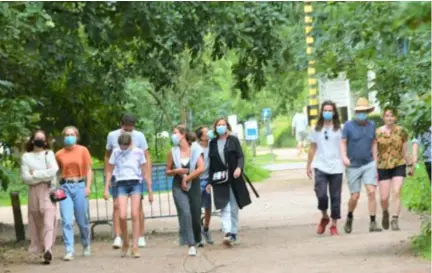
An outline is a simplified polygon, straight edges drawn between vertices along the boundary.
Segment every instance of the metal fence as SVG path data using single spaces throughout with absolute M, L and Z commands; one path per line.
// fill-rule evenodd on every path
M 171 192 L 173 180 L 173 177 L 169 177 L 165 175 L 166 164 L 152 164 L 152 187 L 154 200 L 152 204 L 148 203 L 146 194 L 142 200 L 145 219 L 149 219 L 169 217 L 177 217 L 177 213 Z M 103 199 L 104 191 L 104 168 L 93 168 L 94 176 L 92 186 L 92 191 L 89 202 L 89 211 L 88 211 L 91 227 L 91 236 L 94 237 L 94 230 L 97 225 L 112 225 L 112 218 L 113 204 L 111 199 L 107 201 Z M 144 192 L 145 194 L 147 191 L 146 186 Z

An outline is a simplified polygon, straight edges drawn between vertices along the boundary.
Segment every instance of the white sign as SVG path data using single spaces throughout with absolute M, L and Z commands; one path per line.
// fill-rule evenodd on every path
M 353 106 L 352 103 L 352 98 L 350 90 L 349 80 L 337 79 L 333 80 L 319 80 L 319 100 L 321 103 L 327 100 L 331 100 L 335 103 L 337 107 L 348 107 L 348 119 L 351 119 L 351 110 Z
M 246 121 L 244 126 L 245 130 L 245 139 L 248 140 L 257 140 L 258 138 L 258 124 L 256 120 L 248 120 L 250 121 Z

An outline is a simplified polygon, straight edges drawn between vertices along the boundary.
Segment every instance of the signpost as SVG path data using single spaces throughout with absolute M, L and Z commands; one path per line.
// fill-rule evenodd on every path
M 267 143 L 268 146 L 269 144 L 270 148 L 270 152 L 274 160 L 273 148 L 274 140 L 274 138 L 271 131 L 271 117 L 272 111 L 271 113 L 271 108 L 265 108 L 263 109 L 262 110 L 262 120 L 265 122 L 266 126 L 266 133 L 267 139 L 266 137 Z
M 258 124 L 256 120 L 249 120 L 244 123 L 245 134 L 245 140 L 253 142 L 252 143 L 253 153 L 253 157 L 257 156 L 256 155 L 256 141 L 258 138 Z

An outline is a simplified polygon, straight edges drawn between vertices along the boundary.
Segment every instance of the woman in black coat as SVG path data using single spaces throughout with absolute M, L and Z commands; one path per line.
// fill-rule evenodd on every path
M 251 203 L 250 195 L 243 177 L 244 161 L 244 155 L 239 141 L 237 137 L 230 135 L 231 127 L 225 119 L 221 118 L 214 123 L 213 129 L 216 137 L 210 142 L 209 151 L 209 183 L 207 190 L 209 191 L 211 185 L 213 188 L 215 205 L 216 209 L 221 209 L 221 217 L 223 229 L 225 235 L 223 240 L 224 244 L 229 246 L 236 242 L 238 229 L 238 210 L 243 208 Z

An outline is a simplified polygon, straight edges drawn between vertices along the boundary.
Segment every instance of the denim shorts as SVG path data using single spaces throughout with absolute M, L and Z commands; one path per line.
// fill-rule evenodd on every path
M 208 179 L 202 179 L 200 180 L 201 196 L 201 207 L 204 208 L 211 208 L 211 194 L 206 191 L 206 187 L 208 182 Z
M 125 180 L 121 181 L 116 181 L 116 187 L 115 185 L 117 197 L 120 196 L 125 196 L 138 195 L 142 195 L 143 190 L 142 189 L 143 187 L 142 182 L 141 184 L 139 180 Z

